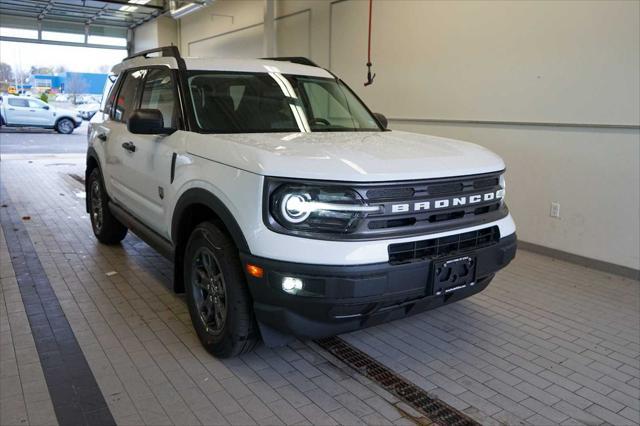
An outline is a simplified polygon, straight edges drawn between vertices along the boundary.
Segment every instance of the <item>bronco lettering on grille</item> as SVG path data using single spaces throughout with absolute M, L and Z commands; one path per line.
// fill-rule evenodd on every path
M 408 213 L 435 210 L 470 205 L 497 200 L 501 200 L 504 196 L 504 189 L 498 189 L 500 190 L 490 192 L 465 196 L 459 196 L 428 200 L 411 203 L 399 203 L 391 205 L 391 213 Z

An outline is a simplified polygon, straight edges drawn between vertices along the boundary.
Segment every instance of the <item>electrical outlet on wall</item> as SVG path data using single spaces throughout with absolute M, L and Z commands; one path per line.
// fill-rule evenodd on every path
M 555 202 L 551 202 L 550 216 L 556 218 L 560 218 L 560 204 L 561 203 L 553 201 Z

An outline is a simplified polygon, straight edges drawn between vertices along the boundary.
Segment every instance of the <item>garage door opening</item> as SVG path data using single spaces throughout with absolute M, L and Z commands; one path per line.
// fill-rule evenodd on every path
M 2 40 L 0 44 L 0 90 L 3 128 L 0 137 L 0 153 L 16 153 L 42 154 L 51 153 L 80 153 L 86 150 L 86 124 L 99 109 L 103 89 L 111 67 L 127 56 L 126 48 L 106 48 L 8 41 Z M 74 34 L 52 33 L 60 40 L 72 38 Z

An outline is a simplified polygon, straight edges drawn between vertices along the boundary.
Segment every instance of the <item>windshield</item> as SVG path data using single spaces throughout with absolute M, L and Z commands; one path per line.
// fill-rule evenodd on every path
M 284 75 L 276 72 L 264 73 L 194 72 L 189 74 L 188 80 L 197 124 L 201 131 L 215 133 L 309 132 L 382 131 L 374 117 L 344 84 L 334 79 L 304 76 Z

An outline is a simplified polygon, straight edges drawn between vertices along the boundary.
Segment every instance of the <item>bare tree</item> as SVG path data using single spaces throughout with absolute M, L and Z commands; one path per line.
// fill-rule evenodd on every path
M 0 81 L 5 82 L 9 82 L 13 80 L 13 73 L 11 65 L 3 62 L 1 63 L 0 64 Z
M 87 90 L 88 86 L 87 82 L 79 76 L 73 73 L 67 80 L 64 87 L 64 92 L 69 95 L 73 98 L 73 102 L 75 103 L 77 96 L 84 93 Z
M 18 84 L 24 84 L 29 78 L 30 74 L 28 70 L 25 70 L 21 68 L 15 68 L 13 74 L 14 81 Z
M 36 74 L 49 75 L 53 75 L 55 70 L 51 67 L 41 66 L 31 66 L 30 70 L 30 74 L 32 75 Z

